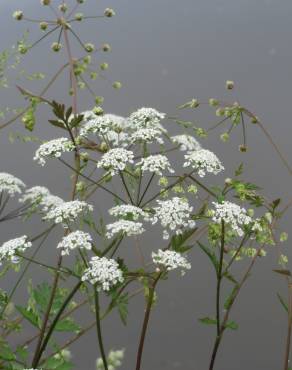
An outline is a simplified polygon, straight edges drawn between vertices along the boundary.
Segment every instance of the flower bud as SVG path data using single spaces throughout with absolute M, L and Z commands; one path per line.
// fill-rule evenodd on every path
M 219 116 L 224 116 L 225 112 L 225 109 L 223 108 L 218 108 L 216 111 L 216 116 L 221 117 Z
M 258 117 L 254 116 L 251 118 L 251 123 L 256 124 L 258 123 Z
M 50 5 L 51 1 L 52 0 L 41 0 L 41 4 L 45 6 L 46 6 Z
M 65 13 L 68 9 L 68 8 L 67 4 L 63 3 L 64 4 L 59 5 L 58 9 L 62 12 Z
M 18 46 L 18 52 L 21 54 L 26 54 L 28 50 L 28 46 L 24 45 L 26 44 L 20 43 Z
M 109 67 L 108 63 L 101 63 L 100 65 L 100 69 L 103 70 L 107 70 Z
M 227 80 L 226 83 L 226 89 L 231 90 L 234 88 L 234 82 L 230 80 Z
M 103 44 L 102 47 L 102 51 L 107 52 L 111 51 L 111 46 L 108 44 Z
M 46 22 L 40 22 L 39 27 L 40 25 L 40 29 L 43 31 L 46 31 L 48 26 L 48 23 Z
M 280 235 L 280 241 L 283 242 L 287 241 L 288 239 L 288 233 L 284 232 L 283 231 Z
M 62 44 L 57 42 L 53 42 L 51 46 L 51 49 L 55 52 L 59 52 L 61 49 L 62 48 Z
M 122 86 L 121 82 L 117 81 L 115 81 L 112 85 L 112 87 L 116 89 L 120 89 Z
M 97 106 L 93 108 L 93 113 L 98 116 L 103 115 L 104 113 L 104 111 L 102 107 L 98 106 Z
M 74 17 L 76 21 L 82 21 L 84 17 L 83 13 L 76 13 Z
M 84 46 L 85 50 L 90 53 L 91 52 L 93 52 L 95 48 L 94 44 L 90 43 L 86 43 Z
M 106 8 L 104 12 L 104 16 L 107 17 L 113 17 L 115 14 L 114 10 L 110 8 Z
M 13 14 L 13 18 L 17 20 L 18 20 L 18 21 L 23 19 L 23 11 L 19 10 L 15 11 Z
M 209 101 L 209 105 L 215 107 L 219 105 L 219 103 L 217 99 L 210 98 Z
M 224 133 L 220 135 L 220 139 L 224 142 L 227 142 L 228 141 L 230 137 L 228 133 L 229 132 L 224 132 Z
M 91 72 L 90 73 L 90 77 L 92 80 L 96 80 L 98 76 L 98 73 L 93 71 Z
M 89 154 L 87 152 L 84 152 L 80 153 L 80 158 L 83 162 L 87 162 L 89 158 Z
M 103 142 L 102 142 L 99 147 L 99 148 L 102 152 L 106 152 L 108 150 L 108 146 L 107 143 Z
M 251 217 L 253 217 L 255 212 L 254 213 L 254 209 L 250 208 L 247 210 L 247 214 Z
M 232 183 L 232 179 L 230 178 L 226 178 L 225 181 L 226 186 L 227 185 L 231 185 Z
M 242 145 L 239 146 L 239 151 L 242 152 L 247 152 L 248 148 L 246 147 L 248 146 Z
M 95 103 L 98 105 L 103 103 L 104 102 L 104 98 L 101 96 L 96 96 L 95 99 Z

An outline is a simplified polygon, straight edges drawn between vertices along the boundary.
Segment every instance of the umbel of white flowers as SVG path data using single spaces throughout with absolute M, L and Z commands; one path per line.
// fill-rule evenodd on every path
M 159 200 L 156 202 L 160 205 L 158 207 L 154 207 L 155 213 L 153 217 L 152 221 L 153 225 L 159 221 L 163 227 L 167 229 L 163 231 L 163 238 L 168 239 L 170 235 L 169 234 L 170 231 L 174 231 L 178 234 L 182 233 L 184 228 L 191 228 L 195 227 L 195 222 L 191 218 L 191 213 L 193 209 L 185 198 L 174 197 L 171 199 L 163 201 Z
M 39 206 L 42 212 L 47 212 L 51 209 L 60 205 L 65 202 L 59 197 L 51 194 L 49 190 L 45 187 L 41 186 L 34 186 L 34 187 L 27 189 L 19 200 L 22 204 L 23 203 L 31 204 L 31 206 Z
M 88 233 L 78 230 L 73 232 L 62 238 L 61 242 L 57 245 L 57 249 L 61 249 L 61 254 L 64 255 L 69 255 L 71 249 L 72 250 L 73 250 L 77 248 L 89 250 L 93 249 L 92 248 L 92 238 Z
M 111 350 L 108 355 L 107 359 L 108 365 L 108 370 L 115 370 L 122 365 L 122 361 L 124 357 L 124 349 L 120 350 Z M 99 370 L 104 370 L 104 364 L 102 358 L 98 358 L 96 362 L 96 369 Z
M 28 242 L 28 238 L 25 234 L 24 236 L 13 239 L 10 240 L 2 244 L 0 248 L 0 265 L 2 260 L 9 260 L 13 263 L 18 263 L 20 259 L 17 255 L 17 253 L 19 253 L 24 252 L 24 251 L 32 246 L 32 244 L 29 240 Z
M 183 275 L 185 274 L 185 270 L 187 270 L 191 269 L 191 264 L 187 261 L 188 260 L 179 253 L 174 251 L 168 250 L 162 251 L 164 250 L 159 249 L 157 253 L 153 252 L 152 253 L 152 257 L 154 264 L 156 264 L 159 268 L 160 269 L 165 269 L 169 271 L 177 269 L 181 269 L 181 274 Z
M 222 220 L 227 224 L 231 226 L 232 230 L 236 232 L 240 236 L 242 236 L 244 232 L 243 232 L 242 228 L 244 225 L 248 225 L 252 222 L 252 218 L 248 215 L 247 216 L 247 211 L 243 208 L 234 203 L 227 201 L 221 202 L 223 203 L 212 202 L 215 209 L 211 211 L 213 221 L 220 224 Z
M 85 270 L 82 277 L 82 281 L 87 281 L 94 285 L 95 283 L 98 291 L 102 290 L 104 291 L 108 291 L 115 286 L 115 285 L 124 281 L 123 274 L 118 264 L 114 259 L 110 259 L 103 257 L 93 256 L 89 262 L 90 267 Z
M 64 202 L 57 206 L 53 208 L 48 212 L 44 218 L 44 220 L 51 220 L 58 224 L 62 223 L 65 228 L 68 223 L 76 220 L 79 216 L 87 213 L 93 211 L 93 206 L 83 201 L 75 200 L 74 201 Z
M 6 192 L 9 196 L 13 196 L 22 192 L 22 188 L 24 188 L 25 184 L 19 179 L 12 175 L 8 173 L 2 172 L 0 172 L 0 193 L 2 192 Z

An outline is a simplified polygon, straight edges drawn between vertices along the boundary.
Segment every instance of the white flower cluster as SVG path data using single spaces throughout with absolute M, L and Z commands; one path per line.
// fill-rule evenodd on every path
M 72 250 L 73 250 L 77 248 L 91 250 L 92 248 L 92 238 L 88 233 L 78 230 L 73 232 L 62 238 L 61 242 L 57 245 L 57 249 L 62 249 L 61 253 L 64 257 L 64 255 L 69 255 L 71 249 Z
M 150 128 L 141 128 L 136 131 L 130 136 L 129 141 L 131 144 L 136 143 L 151 143 L 155 141 L 160 144 L 163 144 L 164 142 L 163 138 L 161 136 L 161 130 L 160 130 L 156 128 Z
M 124 280 L 122 272 L 118 264 L 115 260 L 111 259 L 107 259 L 106 257 L 93 256 L 89 262 L 90 267 L 84 271 L 84 273 L 82 277 L 82 281 L 87 281 L 93 284 L 97 284 L 97 289 L 99 290 L 108 291 L 117 284 L 123 282 Z
M 165 114 L 161 113 L 156 110 L 152 108 L 147 108 L 143 107 L 136 111 L 131 114 L 128 120 L 128 124 L 132 129 L 136 130 L 142 128 L 154 128 L 158 129 L 163 132 L 165 132 L 165 130 L 161 124 L 160 123 L 161 120 L 165 118 Z
M 102 136 L 106 134 L 111 130 L 113 130 L 113 127 L 114 123 L 111 115 L 104 115 L 102 116 L 97 116 L 93 117 L 87 121 L 85 125 L 81 128 L 80 132 L 80 136 L 84 136 L 85 137 L 92 133 L 97 134 Z
M 74 200 L 75 201 L 64 202 L 57 206 L 51 209 L 44 218 L 46 220 L 53 220 L 57 224 L 62 223 L 65 227 L 67 223 L 75 221 L 81 214 L 85 214 L 89 212 L 89 211 L 93 211 L 93 207 L 84 201 Z
M 124 357 L 124 350 L 111 350 L 108 355 L 107 359 L 108 365 L 108 370 L 115 370 L 122 365 L 122 361 Z M 105 370 L 102 358 L 98 358 L 96 362 L 96 370 Z
M 97 164 L 98 169 L 99 168 L 104 168 L 105 170 L 109 170 L 112 176 L 125 169 L 127 165 L 127 163 L 133 163 L 133 160 L 134 156 L 133 152 L 122 148 L 114 148 L 105 153 Z
M 106 236 L 107 238 L 111 238 L 116 234 L 122 233 L 124 235 L 130 236 L 135 235 L 139 235 L 143 233 L 145 231 L 142 224 L 143 223 L 126 220 L 119 220 L 106 226 L 107 231 Z
M 32 246 L 31 242 L 27 240 L 28 238 L 25 234 L 24 236 L 13 239 L 10 240 L 2 244 L 0 248 L 0 261 L 7 259 L 11 260 L 14 264 L 19 262 L 19 257 L 15 255 L 18 252 L 24 252 L 24 251 Z
M 185 134 L 181 134 L 183 135 L 176 135 L 171 137 L 171 139 L 174 143 L 179 145 L 180 146 L 180 150 L 185 151 L 194 151 L 202 149 L 201 145 L 200 144 L 193 136 Z
M 182 198 L 177 197 L 173 197 L 172 199 L 164 201 L 158 200 L 159 207 L 154 207 L 155 213 L 152 222 L 154 225 L 159 219 L 162 226 L 167 229 L 163 231 L 163 238 L 168 240 L 169 236 L 169 231 L 176 231 L 176 235 L 182 233 L 183 228 L 193 228 L 195 225 L 195 221 L 191 220 L 191 213 L 193 209 L 189 204 L 187 200 Z
M 27 189 L 19 200 L 19 202 L 24 203 L 29 203 L 34 204 L 39 203 L 42 199 L 50 194 L 49 190 L 45 187 L 41 186 L 34 186 L 34 187 Z
M 249 225 L 252 221 L 251 217 L 247 215 L 247 211 L 243 208 L 234 203 L 227 201 L 221 202 L 223 203 L 212 202 L 215 208 L 212 213 L 212 219 L 215 223 L 220 224 L 222 220 L 227 224 L 231 226 L 231 227 L 239 236 L 243 235 L 242 227 L 245 225 Z
M 58 158 L 63 154 L 61 153 L 73 151 L 75 147 L 72 141 L 71 142 L 68 138 L 62 137 L 47 142 L 41 145 L 37 150 L 33 159 L 37 161 L 40 165 L 44 166 L 48 158 L 54 158 L 52 157 Z
M 156 155 L 151 155 L 145 158 L 142 158 L 140 162 L 137 163 L 138 167 L 140 164 L 142 172 L 146 172 L 147 171 L 158 174 L 158 175 L 162 175 L 162 171 L 167 170 L 171 173 L 174 173 L 174 170 L 172 168 L 168 159 L 165 155 L 158 154 Z
M 189 153 L 184 156 L 186 160 L 183 167 L 191 167 L 198 171 L 198 176 L 203 177 L 208 173 L 217 174 L 221 172 L 224 168 L 222 164 L 216 155 L 212 152 L 208 150 L 204 149 L 200 149 Z
M 23 195 L 19 200 L 22 203 L 28 203 L 32 205 L 33 206 L 40 206 L 42 211 L 45 212 L 63 203 L 64 202 L 60 197 L 52 195 L 49 190 L 45 187 L 41 186 L 34 186 L 34 187 L 27 189 Z
M 14 196 L 15 194 L 20 193 L 22 192 L 22 188 L 26 185 L 19 179 L 12 175 L 8 173 L 2 172 L 0 172 L 0 193 L 3 192 L 7 192 L 10 196 Z
M 152 256 L 153 262 L 159 266 L 164 268 L 168 271 L 170 271 L 178 268 L 181 269 L 182 276 L 185 272 L 185 270 L 187 270 L 191 269 L 191 265 L 187 260 L 186 258 L 181 255 L 181 254 L 174 251 L 167 250 L 163 251 L 164 250 L 159 249 L 157 253 L 153 252 L 152 251 Z
M 132 205 L 117 205 L 109 210 L 109 214 L 115 217 L 119 217 L 127 219 L 131 219 L 135 221 L 137 221 L 140 217 L 146 220 L 150 219 L 149 218 L 149 215 L 139 207 Z

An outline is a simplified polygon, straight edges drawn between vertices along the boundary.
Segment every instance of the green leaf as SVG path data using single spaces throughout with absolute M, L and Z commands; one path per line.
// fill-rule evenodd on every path
M 73 332 L 75 333 L 80 331 L 80 327 L 77 323 L 76 324 L 72 318 L 65 318 L 67 319 L 60 320 L 57 324 L 55 328 L 56 331 L 65 332 Z
M 290 277 L 292 276 L 290 270 L 282 269 L 274 269 L 276 270 L 272 270 L 275 272 L 282 275 Z
M 232 321 L 228 321 L 225 325 L 225 328 L 228 328 L 232 330 L 237 330 L 238 328 L 238 324 L 236 322 Z
M 197 242 L 201 250 L 207 255 L 215 269 L 216 273 L 217 274 L 218 274 L 219 264 L 216 254 L 209 249 L 209 248 L 205 246 L 200 242 L 199 241 Z
M 30 309 L 27 309 L 23 307 L 17 305 L 16 308 L 20 314 L 34 326 L 38 328 L 40 328 L 40 319 L 38 315 Z
M 12 350 L 8 345 L 7 343 L 1 340 L 0 341 L 0 358 L 7 361 L 11 361 L 15 360 L 16 357 Z
M 215 318 L 205 317 L 204 318 L 200 318 L 199 321 L 204 324 L 209 325 L 215 325 L 217 324 L 217 320 Z
M 121 321 L 125 325 L 127 324 L 128 310 L 128 293 L 126 293 L 118 297 L 115 303 L 116 303 Z
M 281 295 L 278 293 L 277 292 L 277 296 L 282 306 L 287 313 L 288 313 L 288 306 Z

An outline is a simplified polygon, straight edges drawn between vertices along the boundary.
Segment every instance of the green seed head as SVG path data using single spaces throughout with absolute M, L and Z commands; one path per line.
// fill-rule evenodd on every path
M 51 48 L 54 52 L 59 52 L 61 50 L 62 46 L 62 44 L 57 42 L 53 42 L 55 43 L 52 43 Z
M 48 26 L 48 23 L 46 22 L 41 22 L 39 25 L 41 30 L 44 31 L 46 31 Z
M 103 44 L 102 47 L 102 51 L 107 52 L 111 51 L 111 46 L 108 44 Z
M 110 8 L 106 8 L 104 12 L 104 15 L 107 17 L 113 17 L 115 14 L 114 10 Z
M 93 52 L 95 48 L 94 44 L 90 43 L 86 43 L 84 46 L 85 50 L 90 53 L 91 52 Z
M 13 14 L 13 18 L 17 20 L 18 20 L 18 21 L 23 19 L 23 11 L 19 10 L 15 11 Z
M 234 82 L 230 80 L 227 80 L 226 83 L 226 89 L 231 90 L 234 88 Z
M 112 86 L 114 87 L 112 88 L 119 89 L 123 86 L 122 85 L 121 82 L 117 81 L 115 81 Z
M 107 70 L 109 67 L 108 63 L 101 63 L 100 65 L 100 69 L 103 70 Z

